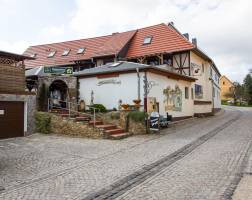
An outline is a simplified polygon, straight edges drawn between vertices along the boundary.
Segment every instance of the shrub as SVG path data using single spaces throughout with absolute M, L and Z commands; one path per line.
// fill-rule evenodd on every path
M 132 111 L 134 112 L 130 112 L 128 115 L 129 119 L 130 119 L 136 122 L 144 122 L 145 121 L 145 117 L 148 115 L 144 112 L 138 111 Z
M 101 104 L 93 104 L 92 107 L 90 107 L 91 112 L 93 112 L 94 109 L 92 108 L 96 108 L 96 110 L 94 111 L 99 112 L 104 112 L 102 113 L 107 112 L 107 110 L 105 106 Z
M 221 100 L 221 104 L 224 105 L 228 105 L 228 104 L 227 100 Z
M 47 113 L 41 112 L 37 112 L 35 115 L 35 119 L 36 131 L 40 133 L 49 134 L 51 131 L 51 115 Z
M 110 114 L 110 118 L 114 120 L 120 119 L 120 112 L 111 112 Z

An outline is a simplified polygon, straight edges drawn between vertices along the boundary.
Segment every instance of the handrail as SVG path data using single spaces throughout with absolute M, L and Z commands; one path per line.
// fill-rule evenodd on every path
M 92 114 L 80 112 L 75 110 L 71 109 L 71 104 L 78 105 L 78 106 L 81 104 L 70 102 L 59 100 L 57 101 L 61 102 L 66 103 L 66 107 L 68 104 L 68 108 L 66 108 L 59 106 L 52 105 L 52 107 L 57 108 L 64 110 L 68 110 L 69 112 L 69 117 L 71 116 L 71 112 L 76 113 L 82 115 L 88 116 L 92 119 L 93 117 L 93 126 L 95 126 L 97 116 L 102 117 L 100 116 L 96 113 L 96 111 L 97 109 L 99 113 L 100 111 L 100 109 L 98 108 L 96 108 L 90 105 L 86 105 L 87 107 L 92 108 L 94 112 L 93 111 L 93 116 Z M 48 112 L 49 112 L 51 105 L 51 100 L 53 100 L 52 98 L 48 98 Z
M 80 106 L 80 104 L 68 101 L 58 100 L 59 102 L 68 103 L 75 105 Z M 100 113 L 100 109 L 92 106 L 93 105 L 86 105 L 87 107 L 97 110 L 99 110 Z M 53 100 L 53 98 L 48 98 L 49 100 Z

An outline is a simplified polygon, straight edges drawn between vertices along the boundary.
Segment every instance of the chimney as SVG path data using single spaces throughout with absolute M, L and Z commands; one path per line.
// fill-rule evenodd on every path
M 184 33 L 183 35 L 188 41 L 189 39 L 189 34 L 188 33 Z
M 194 44 L 197 48 L 197 39 L 196 38 L 192 38 L 192 44 Z
M 116 32 L 112 33 L 112 35 L 115 35 L 119 33 L 120 32 Z
M 170 21 L 172 22 L 168 22 L 168 25 L 174 26 L 174 22 Z

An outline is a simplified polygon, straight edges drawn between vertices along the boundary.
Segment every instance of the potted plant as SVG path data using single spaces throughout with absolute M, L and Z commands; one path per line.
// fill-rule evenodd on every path
M 136 99 L 132 101 L 136 104 L 134 105 L 140 105 L 141 101 L 140 99 Z
M 128 110 L 129 106 L 129 104 L 123 104 L 120 106 L 124 109 L 122 110 Z

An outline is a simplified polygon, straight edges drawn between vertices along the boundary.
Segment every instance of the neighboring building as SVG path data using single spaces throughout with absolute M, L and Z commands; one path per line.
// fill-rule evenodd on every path
M 28 59 L 28 60 L 32 59 L 31 57 L 0 51 L 0 128 L 1 132 L 0 134 L 0 138 L 18 137 L 31 134 L 34 130 L 34 118 L 35 106 L 36 100 L 35 95 L 25 91 L 25 73 L 24 60 Z
M 225 101 L 232 100 L 233 98 L 233 89 L 234 87 L 233 82 L 224 75 L 223 76 L 222 75 L 220 79 L 221 95 L 221 100 Z
M 212 59 L 208 55 L 198 48 L 197 41 L 195 38 L 190 42 L 188 34 L 182 34 L 174 27 L 173 23 L 165 24 L 160 24 L 131 31 L 120 33 L 113 33 L 112 35 L 73 41 L 35 46 L 29 47 L 24 54 L 37 58 L 34 60 L 25 62 L 28 68 L 32 68 L 42 66 L 56 66 L 67 67 L 72 66 L 76 72 L 117 61 L 127 61 L 154 66 L 160 66 L 165 69 L 178 74 L 195 78 L 197 79 L 190 89 L 191 96 L 194 100 L 194 111 L 195 115 L 208 114 L 212 113 L 212 111 L 220 109 L 220 94 L 219 79 L 221 75 Z

